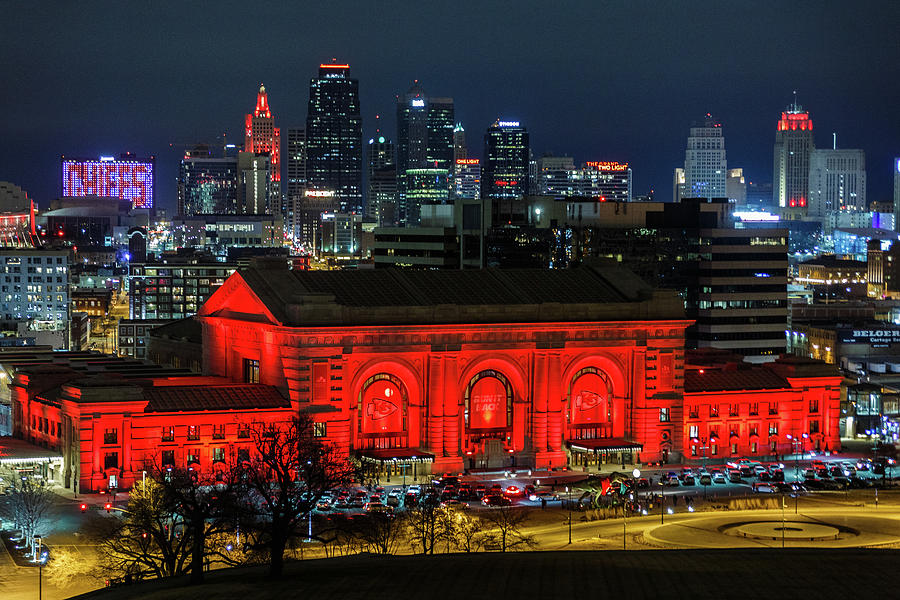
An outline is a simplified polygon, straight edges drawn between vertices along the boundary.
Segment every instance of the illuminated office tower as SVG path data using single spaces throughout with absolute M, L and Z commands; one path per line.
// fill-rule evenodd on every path
M 97 159 L 77 159 L 61 156 L 61 197 L 77 197 L 90 196 L 113 197 L 130 201 L 134 209 L 154 209 L 154 189 L 155 157 L 147 159 L 139 159 L 131 153 L 124 153 L 117 159 L 112 156 L 102 156 Z
M 860 149 L 816 149 L 810 155 L 808 217 L 823 217 L 832 212 L 867 212 L 865 152 Z
M 517 121 L 503 121 L 499 119 L 487 129 L 484 138 L 484 162 L 482 168 L 482 198 L 511 199 L 523 197 L 529 188 L 529 136 L 527 130 Z
M 463 199 L 476 200 L 481 198 L 481 177 L 482 173 L 481 162 L 478 158 L 458 158 L 456 162 L 454 169 L 452 185 L 453 197 L 457 199 Z
M 413 206 L 407 198 L 407 171 L 423 169 L 441 169 L 449 173 L 454 169 L 455 141 L 454 103 L 452 98 L 428 97 L 416 80 L 413 85 L 404 96 L 398 98 L 397 109 L 397 168 L 399 212 L 398 221 L 400 225 L 413 226 L 418 224 L 419 206 Z
M 900 157 L 894 159 L 893 164 L 893 206 L 895 230 L 900 228 Z
M 265 87 L 261 84 L 258 93 L 257 100 L 254 112 L 245 116 L 245 134 L 244 151 L 268 155 L 270 181 L 269 188 L 270 200 L 271 210 L 280 210 L 283 215 L 285 211 L 281 190 L 280 129 L 274 126 L 275 121 L 269 106 Z
M 775 204 L 780 207 L 798 209 L 800 215 L 805 214 L 809 196 L 809 184 L 810 156 L 815 149 L 813 123 L 807 111 L 797 104 L 795 95 L 794 103 L 783 112 L 777 124 L 774 152 L 774 165 L 773 196 Z
M 363 208 L 362 177 L 362 121 L 360 113 L 359 90 L 358 80 L 350 78 L 350 68 L 348 64 L 332 64 L 320 64 L 317 78 L 311 78 L 306 130 L 308 191 L 334 193 L 330 195 L 314 196 L 318 198 L 331 198 L 332 210 L 361 213 Z
M 383 136 L 379 135 L 370 139 L 368 143 L 367 172 L 368 184 L 366 206 L 367 216 L 377 222 L 379 226 L 390 226 L 396 222 L 397 214 L 397 185 L 396 152 L 395 145 Z
M 454 161 L 468 158 L 468 153 L 467 149 L 465 131 L 461 123 L 457 123 L 453 131 L 453 155 Z
M 685 183 L 683 192 L 685 197 L 700 198 L 726 198 L 727 163 L 724 137 L 721 124 L 714 120 L 708 113 L 703 121 L 694 123 L 690 130 L 685 154 L 684 171 Z
M 180 166 L 178 182 L 177 215 L 182 216 L 189 216 L 201 214 L 235 214 L 237 204 L 238 162 L 237 157 L 213 158 L 208 146 L 199 145 L 183 156 Z
M 569 196 L 576 194 L 571 185 L 571 173 L 575 170 L 574 159 L 570 156 L 552 156 L 546 155 L 537 160 L 538 193 L 542 195 Z

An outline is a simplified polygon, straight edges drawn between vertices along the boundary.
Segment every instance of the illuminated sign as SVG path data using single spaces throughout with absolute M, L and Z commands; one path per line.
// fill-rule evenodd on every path
M 900 343 L 900 329 L 881 329 L 877 330 L 840 330 L 839 333 L 841 343 L 852 344 L 859 343 L 866 344 L 870 344 L 883 347 L 892 344 Z
M 498 125 L 501 127 L 519 127 L 520 123 L 517 121 L 498 121 Z
M 411 104 L 411 106 L 416 107 L 424 107 L 426 102 L 422 99 L 416 98 L 417 99 L 412 99 Z
M 622 163 L 611 161 L 589 161 L 585 165 L 602 171 L 615 171 L 619 172 L 626 171 L 629 167 L 629 163 Z
M 609 392 L 607 383 L 598 373 L 584 373 L 574 382 L 571 394 L 571 405 L 570 420 L 572 424 L 587 424 L 608 423 L 611 419 L 611 406 L 608 400 Z
M 306 197 L 333 197 L 335 194 L 335 192 L 330 190 L 309 190 L 305 192 Z
M 117 160 L 112 157 L 101 157 L 101 160 L 62 160 L 62 195 L 69 197 L 95 196 L 120 198 L 131 202 L 133 208 L 153 208 L 153 163 L 148 161 L 130 160 Z
M 360 406 L 360 432 L 367 434 L 392 433 L 402 433 L 404 429 L 404 411 L 402 393 L 398 385 L 389 379 L 379 379 L 370 384 L 364 391 Z
M 743 221 L 750 222 L 776 222 L 780 220 L 780 216 L 763 211 L 734 211 L 733 213 L 734 217 L 738 218 Z
M 321 69 L 347 69 L 350 67 L 349 64 L 320 64 L 319 67 Z
M 456 164 L 461 165 L 475 165 L 480 164 L 480 159 L 467 158 L 465 159 L 456 159 Z
M 505 428 L 509 426 L 508 419 L 508 398 L 507 389 L 503 381 L 494 376 L 485 376 L 478 379 L 472 387 L 469 400 L 468 427 L 472 429 L 490 429 Z

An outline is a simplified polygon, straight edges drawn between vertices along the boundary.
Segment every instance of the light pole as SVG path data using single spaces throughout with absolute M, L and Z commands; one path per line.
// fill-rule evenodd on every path
M 632 500 L 638 500 L 637 486 L 637 482 L 642 472 L 636 467 L 632 472 L 633 477 L 632 496 Z M 627 550 L 627 520 L 626 516 L 627 510 L 627 503 L 623 510 L 623 550 Z
M 665 496 L 664 494 L 665 490 L 665 486 L 662 477 L 660 477 L 661 499 L 660 513 L 661 519 L 661 524 L 664 524 L 665 504 Z
M 571 545 L 572 543 L 572 524 L 571 505 L 571 501 L 570 488 L 567 486 L 565 489 L 567 498 L 568 518 L 568 544 Z

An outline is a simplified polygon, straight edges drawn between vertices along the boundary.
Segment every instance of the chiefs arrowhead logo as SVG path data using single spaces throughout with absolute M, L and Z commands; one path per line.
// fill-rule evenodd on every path
M 600 395 L 592 391 L 584 390 L 577 396 L 575 404 L 577 409 L 580 411 L 587 411 L 601 404 L 606 399 Z
M 374 396 L 366 407 L 366 415 L 374 421 L 382 420 L 390 416 L 398 410 L 398 406 L 392 401 L 376 397 Z

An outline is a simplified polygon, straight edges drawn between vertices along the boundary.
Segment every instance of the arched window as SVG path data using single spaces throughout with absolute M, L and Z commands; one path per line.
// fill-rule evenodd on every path
M 403 447 L 407 446 L 408 408 L 408 399 L 405 387 L 400 379 L 390 374 L 381 373 L 372 376 L 364 382 L 358 397 L 357 430 L 360 440 L 360 447 L 384 448 L 395 447 Z
M 570 427 L 577 429 L 591 429 L 593 434 L 584 433 L 589 437 L 610 437 L 615 410 L 612 394 L 612 385 L 606 373 L 594 367 L 587 367 L 578 371 L 573 377 L 569 387 L 568 420 Z
M 484 370 L 475 375 L 469 383 L 465 391 L 465 423 L 468 430 L 488 432 L 508 429 L 512 424 L 513 390 L 508 380 L 502 373 L 492 370 Z

